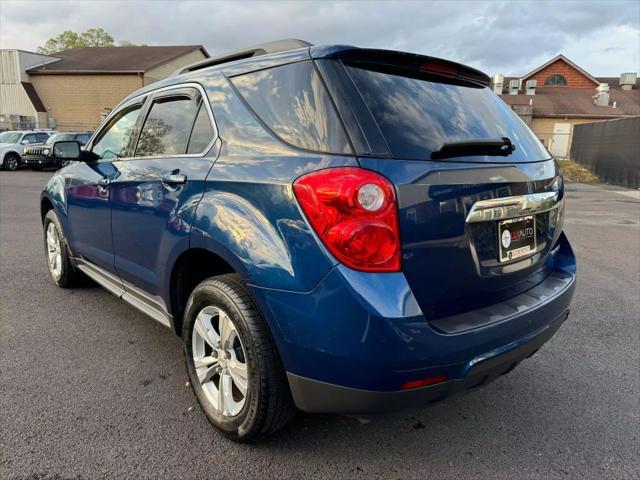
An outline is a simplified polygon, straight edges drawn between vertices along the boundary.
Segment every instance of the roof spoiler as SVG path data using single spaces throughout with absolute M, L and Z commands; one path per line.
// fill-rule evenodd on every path
M 479 70 L 454 62 L 438 58 L 399 51 L 372 49 L 365 49 L 354 47 L 347 47 L 331 49 L 325 49 L 321 47 L 314 47 L 311 52 L 313 58 L 337 58 L 349 63 L 367 65 L 371 67 L 393 70 L 413 71 L 417 73 L 424 73 L 453 79 L 470 83 L 481 86 L 489 86 L 491 78 Z
M 226 53 L 200 61 L 177 70 L 173 75 L 178 75 L 221 64 L 232 62 L 238 60 L 274 53 L 292 50 L 300 48 L 307 48 L 314 45 L 309 42 L 298 39 L 283 39 L 258 45 L 244 49 Z

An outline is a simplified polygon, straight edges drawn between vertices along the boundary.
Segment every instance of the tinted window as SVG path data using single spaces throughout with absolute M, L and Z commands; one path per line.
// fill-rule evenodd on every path
M 282 140 L 292 145 L 312 151 L 350 154 L 351 150 L 344 130 L 318 74 L 309 60 L 242 75 L 232 78 L 232 82 L 249 105 L 267 126 Z
M 74 140 L 74 134 L 56 133 L 50 136 L 49 136 L 45 143 L 49 145 L 51 145 L 56 142 L 61 141 Z
M 40 133 L 42 134 L 36 134 L 37 141 L 38 143 L 42 143 L 46 141 L 48 139 L 49 135 L 45 133 Z
M 16 143 L 19 141 L 21 134 L 18 132 L 2 132 L 4 133 L 0 133 L 0 143 Z
M 146 156 L 177 155 L 185 153 L 190 132 L 196 112 L 197 104 L 193 99 L 187 96 L 176 96 L 154 101 L 143 127 L 136 150 L 136 156 Z
M 38 143 L 37 138 L 38 137 L 34 134 L 28 134 L 23 137 L 22 142 L 27 141 L 31 144 L 34 143 Z
M 82 145 L 86 144 L 90 138 L 90 134 L 79 134 L 76 136 L 76 140 Z
M 118 118 L 98 140 L 94 143 L 92 151 L 99 159 L 121 158 L 127 154 L 127 147 L 133 133 L 134 127 L 139 114 L 141 106 L 137 106 L 130 109 Z
M 423 160 L 431 158 L 431 153 L 441 147 L 443 143 L 458 141 L 508 137 L 516 146 L 516 150 L 508 157 L 488 156 L 466 157 L 468 161 L 505 162 L 515 162 L 534 161 L 549 158 L 549 155 L 534 135 L 509 107 L 489 89 L 449 83 L 441 83 L 431 77 L 429 80 L 415 76 L 404 76 L 396 71 L 392 73 L 348 65 L 347 69 L 378 125 L 394 157 L 398 158 Z
M 206 106 L 202 103 L 201 103 L 193 128 L 189 142 L 187 153 L 192 154 L 196 154 L 203 153 L 210 143 L 213 138 L 214 133 Z

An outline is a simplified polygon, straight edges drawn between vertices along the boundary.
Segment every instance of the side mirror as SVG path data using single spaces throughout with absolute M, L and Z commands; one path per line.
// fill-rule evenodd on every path
M 30 143 L 30 141 L 26 139 L 24 140 L 23 140 L 20 142 L 22 146 L 23 145 L 29 145 Z
M 75 161 L 80 160 L 81 155 L 81 151 L 79 142 L 75 141 L 60 141 L 54 143 L 53 148 L 53 158 L 60 160 Z

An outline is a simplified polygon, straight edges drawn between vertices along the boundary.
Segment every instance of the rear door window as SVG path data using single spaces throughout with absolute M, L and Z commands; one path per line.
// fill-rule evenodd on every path
M 479 162 L 520 162 L 537 161 L 549 158 L 549 154 L 529 129 L 511 109 L 487 87 L 458 84 L 444 80 L 440 82 L 432 76 L 428 79 L 415 72 L 405 74 L 396 70 L 391 73 L 378 66 L 371 67 L 359 65 L 345 65 L 348 72 L 377 123 L 394 158 L 425 160 L 431 159 L 431 153 L 439 149 L 444 143 L 507 137 L 516 145 L 516 149 L 510 156 L 465 156 L 464 161 Z M 460 157 L 451 160 L 461 161 Z
M 231 79 L 234 86 L 255 113 L 270 130 L 283 141 L 293 146 L 307 150 L 326 153 L 348 154 L 352 153 L 346 134 L 319 75 L 310 61 L 304 61 L 237 76 Z
M 196 154 L 203 153 L 210 144 L 214 136 L 214 131 L 210 119 L 208 111 L 205 104 L 201 102 L 193 127 L 187 150 L 187 154 Z
M 137 144 L 135 156 L 140 157 L 181 155 L 185 153 L 191 130 L 198 106 L 198 100 L 188 95 L 176 94 L 154 100 L 146 119 Z

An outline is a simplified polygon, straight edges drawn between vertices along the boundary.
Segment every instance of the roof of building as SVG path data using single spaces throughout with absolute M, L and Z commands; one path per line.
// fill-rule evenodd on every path
M 596 85 L 599 83 L 597 79 L 592 76 L 576 64 L 563 55 L 559 54 L 544 64 L 538 67 L 521 78 L 525 80 L 549 66 L 556 62 L 556 61 L 561 60 L 579 72 L 594 83 Z
M 72 74 L 121 73 L 143 73 L 199 49 L 207 58 L 210 55 L 202 45 L 185 45 L 183 46 L 140 46 L 118 47 L 84 47 L 58 52 L 53 55 L 62 59 L 59 61 L 36 67 L 28 70 L 28 74 Z
M 37 112 L 46 112 L 46 109 L 43 103 L 32 84 L 27 82 L 21 82 L 22 86 L 26 93 L 30 101 Z
M 535 95 L 527 95 L 523 94 L 515 95 L 502 94 L 501 98 L 510 106 L 519 105 L 528 105 L 532 102 L 534 117 L 608 117 L 635 116 L 640 115 L 640 91 L 636 89 L 632 90 L 610 89 L 610 98 L 608 106 L 599 106 L 594 104 L 591 94 L 595 94 L 595 90 L 546 87 L 537 89 Z M 612 107 L 615 101 L 616 107 Z

